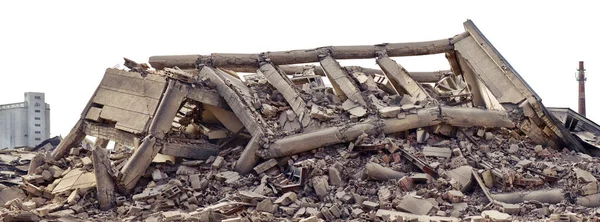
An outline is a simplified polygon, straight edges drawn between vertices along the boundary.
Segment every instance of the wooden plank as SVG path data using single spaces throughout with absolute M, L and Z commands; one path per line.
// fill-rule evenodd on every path
M 159 99 L 157 99 L 120 92 L 100 87 L 94 97 L 93 100 L 94 103 L 115 107 L 121 109 L 135 112 L 148 115 L 153 115 L 159 103 Z
M 99 138 L 115 141 L 117 143 L 130 147 L 137 147 L 139 139 L 137 135 L 124 131 L 111 127 L 101 125 L 101 124 L 85 121 L 84 124 L 84 130 L 85 134 Z
M 170 143 L 166 143 L 160 151 L 161 154 L 190 159 L 206 160 L 211 156 L 217 156 L 219 151 L 218 146 L 214 144 L 209 143 L 197 144 L 190 144 Z

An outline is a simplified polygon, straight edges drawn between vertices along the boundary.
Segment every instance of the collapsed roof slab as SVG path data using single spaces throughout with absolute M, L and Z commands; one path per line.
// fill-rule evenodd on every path
M 454 50 L 459 53 L 459 59 L 463 59 L 468 67 L 461 67 L 462 70 L 471 69 L 477 78 L 465 78 L 470 86 L 478 85 L 475 80 L 480 81 L 506 110 L 511 111 L 515 109 L 520 109 L 529 120 L 523 120 L 518 127 L 538 144 L 549 146 L 558 149 L 565 147 L 582 152 L 586 153 L 586 151 L 560 122 L 553 118 L 550 113 L 542 103 L 540 98 L 481 32 L 470 19 L 464 23 L 465 30 L 469 33 L 469 36 L 458 41 L 454 45 Z M 526 109 L 534 110 L 530 113 L 525 113 Z

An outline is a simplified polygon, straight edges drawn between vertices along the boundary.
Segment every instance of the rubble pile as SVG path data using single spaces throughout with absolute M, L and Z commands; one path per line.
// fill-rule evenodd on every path
M 151 66 L 124 59 L 127 70 L 109 69 L 72 130 L 52 152 L 38 152 L 29 163 L 27 175 L 22 175 L 15 186 L 0 186 L 2 208 L 0 215 L 5 221 L 40 220 L 205 221 L 534 221 L 578 221 L 600 217 L 599 158 L 578 142 L 558 120 L 550 116 L 541 101 L 471 22 L 465 22 L 466 32 L 448 39 L 427 42 L 386 44 L 371 46 L 335 46 L 306 50 L 252 54 L 224 54 L 150 57 Z M 389 57 L 422 55 L 445 53 L 452 70 L 433 72 L 409 72 Z M 340 66 L 338 59 L 375 58 L 380 69 Z M 87 135 L 97 137 L 94 145 L 80 146 Z M 114 149 L 105 149 L 110 140 L 116 144 Z M 289 66 L 316 62 L 320 65 Z

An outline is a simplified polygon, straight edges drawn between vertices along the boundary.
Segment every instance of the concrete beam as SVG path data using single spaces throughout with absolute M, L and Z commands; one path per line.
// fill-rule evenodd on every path
M 227 69 L 252 67 L 256 69 L 259 65 L 263 58 L 269 58 L 274 65 L 281 65 L 319 62 L 319 56 L 325 54 L 330 54 L 337 59 L 362 59 L 375 58 L 378 52 L 384 52 L 391 57 L 425 55 L 443 53 L 453 50 L 453 43 L 465 37 L 464 33 L 450 38 L 431 41 L 404 43 L 386 43 L 374 45 L 352 46 L 333 46 L 321 47 L 313 49 L 306 49 L 285 51 L 267 52 L 252 54 L 235 54 L 215 53 L 207 56 L 197 55 L 154 56 L 150 57 L 149 62 L 154 69 L 162 69 L 166 67 L 177 67 L 184 69 L 195 68 L 197 64 L 209 64 L 213 66 Z
M 229 84 L 226 83 L 224 78 L 228 78 L 227 74 L 221 74 L 211 67 L 203 66 L 200 71 L 200 77 L 206 77 L 212 81 L 216 86 L 218 94 L 222 96 L 248 131 L 253 135 L 263 131 L 264 120 L 263 120 L 261 115 L 246 105 L 248 104 L 242 96 L 249 96 L 247 95 L 240 95 L 228 85 L 235 84 L 235 87 L 242 91 L 241 93 L 248 91 L 247 87 L 239 80 L 232 78 L 226 79 Z
M 175 80 L 169 80 L 167 88 L 157 109 L 155 117 L 153 118 L 148 131 L 149 135 L 144 140 L 140 146 L 136 149 L 131 157 L 127 161 L 121 170 L 121 174 L 119 178 L 119 182 L 122 189 L 127 192 L 134 188 L 140 178 L 150 164 L 153 159 L 162 147 L 161 141 L 170 130 L 174 119 L 187 93 L 187 86 Z
M 271 63 L 264 63 L 260 66 L 260 70 L 264 75 L 270 84 L 280 92 L 297 115 L 302 116 L 306 109 L 306 104 L 298 92 L 293 84 L 288 78 L 285 73 L 281 72 Z
M 379 58 L 376 61 L 388 78 L 396 88 L 397 91 L 402 91 L 419 101 L 427 99 L 428 95 L 421 87 L 416 81 L 411 78 L 406 70 L 400 65 L 390 58 L 386 56 Z
M 346 72 L 332 56 L 328 55 L 323 58 L 320 62 L 324 70 L 337 93 L 341 93 L 340 97 L 344 98 L 345 97 L 363 106 L 367 106 L 366 102 L 362 96 L 359 89 L 356 85 L 354 81 L 350 78 Z
M 374 121 L 359 123 L 352 125 L 326 128 L 306 133 L 298 134 L 279 139 L 269 146 L 268 152 L 264 154 L 264 158 L 272 158 L 292 155 L 312 150 L 317 148 L 350 141 L 354 140 L 364 133 L 378 133 L 382 130 L 386 134 L 394 133 L 416 128 L 431 126 L 443 123 L 460 127 L 474 126 L 485 127 L 500 127 L 513 128 L 516 126 L 508 116 L 507 112 L 463 107 L 434 107 L 419 110 L 416 114 L 410 114 L 401 119 L 396 118 L 384 119 L 381 121 Z
M 94 169 L 94 173 L 96 180 L 96 187 L 99 206 L 100 210 L 110 210 L 114 206 L 115 200 L 115 189 L 113 179 L 111 175 L 112 169 L 110 161 L 107 154 L 106 145 L 108 144 L 109 140 L 97 138 L 93 147 L 91 156 L 92 162 Z

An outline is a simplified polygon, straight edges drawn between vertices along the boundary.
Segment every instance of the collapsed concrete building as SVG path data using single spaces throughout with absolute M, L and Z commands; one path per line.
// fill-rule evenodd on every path
M 543 195 L 529 193 L 533 187 L 550 187 L 560 179 L 555 173 L 572 169 L 544 167 L 528 159 L 555 158 L 562 153 L 595 162 L 595 158 L 587 155 L 593 147 L 584 147 L 542 103 L 540 98 L 493 46 L 470 20 L 464 23 L 465 32 L 447 39 L 423 42 L 381 44 L 369 46 L 331 46 L 312 49 L 250 54 L 225 54 L 169 56 L 154 56 L 149 59 L 150 66 L 126 59 L 125 65 L 129 70 L 107 69 L 104 77 L 71 131 L 51 153 L 31 162 L 29 169 L 39 169 L 23 179 L 24 195 L 50 199 L 65 195 L 69 197 L 51 207 L 32 204 L 45 211 L 34 211 L 36 215 L 73 216 L 78 210 L 65 209 L 64 205 L 74 206 L 84 196 L 94 196 L 99 210 L 115 209 L 130 220 L 145 219 L 153 216 L 167 220 L 195 219 L 233 221 L 287 219 L 291 221 L 346 220 L 393 220 L 456 221 L 469 218 L 504 220 L 525 215 L 518 204 L 559 204 L 572 193 L 554 188 Z M 391 57 L 445 54 L 451 70 L 430 72 L 408 72 Z M 490 204 L 475 213 L 462 204 L 467 192 L 482 193 Z M 345 59 L 375 59 L 380 70 L 354 66 L 343 67 L 337 61 Z M 591 192 L 570 204 L 588 207 L 600 206 L 600 199 Z M 208 185 L 214 189 L 228 187 L 233 196 L 214 194 L 230 201 L 198 201 L 210 199 Z M 575 178 L 585 178 L 589 185 L 595 182 L 596 173 L 577 168 Z M 155 164 L 178 164 L 175 181 Z M 86 136 L 96 136 L 95 146 L 89 150 L 78 148 Z M 356 190 L 359 184 L 379 187 L 371 197 Z M 149 214 L 138 203 L 153 205 L 152 209 L 186 209 Z M 438 190 L 440 201 L 432 204 L 423 188 Z M 577 218 L 575 212 L 542 216 L 556 219 Z M 118 147 L 131 147 L 109 151 L 105 149 L 109 141 L 114 141 Z M 8 207 L 24 210 L 23 204 L 6 200 Z M 450 214 L 454 203 L 464 213 Z M 530 158 L 514 156 L 525 152 L 533 153 Z M 83 194 L 82 190 L 94 188 L 95 194 Z M 328 79 L 332 87 L 326 87 L 322 78 Z M 511 165 L 519 170 L 505 170 Z M 39 178 L 47 170 L 48 177 Z M 241 73 L 254 73 L 242 77 Z

